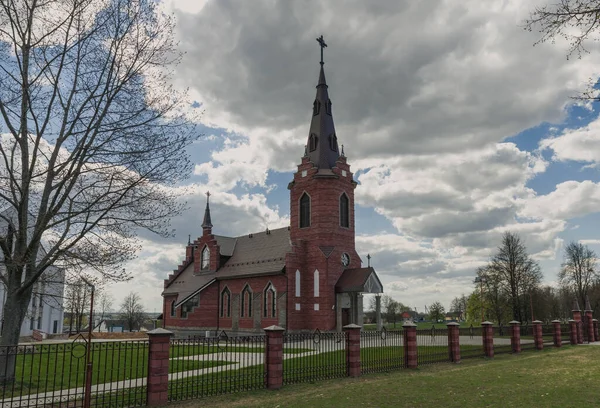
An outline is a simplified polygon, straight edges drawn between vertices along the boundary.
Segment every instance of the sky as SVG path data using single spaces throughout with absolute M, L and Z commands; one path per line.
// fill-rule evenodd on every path
M 271 0 L 165 0 L 161 6 L 176 17 L 178 46 L 186 54 L 175 72 L 174 85 L 189 92 L 190 104 L 202 112 L 199 128 L 202 136 L 187 150 L 196 166 L 186 183 L 188 210 L 172 221 L 175 237 L 165 239 L 142 232 L 140 254 L 126 267 L 134 276 L 132 281 L 110 286 L 117 307 L 123 297 L 132 290 L 140 294 L 147 310 L 161 312 L 163 280 L 182 261 L 189 236 L 200 236 L 206 191 L 210 190 L 213 233 L 221 235 L 241 235 L 289 225 L 289 193 L 286 187 L 300 161 L 306 143 L 319 67 L 320 49 L 315 39 L 322 34 L 328 46 L 325 50 L 325 70 L 336 128 L 356 181 L 356 244 L 363 261 L 368 253 L 388 295 L 420 311 L 436 300 L 448 308 L 453 297 L 472 292 L 475 272 L 495 252 L 504 231 L 518 232 L 531 255 L 540 262 L 546 284 L 555 285 L 565 245 L 572 240 L 582 241 L 600 254 L 600 110 L 595 103 L 580 103 L 571 98 L 599 77 L 600 44 L 589 44 L 589 54 L 567 58 L 568 45 L 564 40 L 534 45 L 541 35 L 523 29 L 524 22 L 535 5 L 545 1 L 481 0 L 384 0 L 373 2 L 343 0 L 290 2 Z

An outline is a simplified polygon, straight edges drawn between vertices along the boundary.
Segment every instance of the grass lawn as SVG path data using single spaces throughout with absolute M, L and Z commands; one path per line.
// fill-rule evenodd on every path
M 389 373 L 364 375 L 356 380 L 348 378 L 285 386 L 279 391 L 262 390 L 202 399 L 202 407 L 300 407 L 358 407 L 362 406 L 381 407 L 502 407 L 589 407 L 598 405 L 598 391 L 597 382 L 600 377 L 600 346 L 568 346 L 561 349 L 546 349 L 541 352 L 533 351 L 515 355 L 500 355 L 490 360 L 480 358 L 463 361 L 459 364 L 439 364 L 411 370 L 405 369 Z M 179 408 L 198 407 L 199 401 L 191 400 L 170 406 Z

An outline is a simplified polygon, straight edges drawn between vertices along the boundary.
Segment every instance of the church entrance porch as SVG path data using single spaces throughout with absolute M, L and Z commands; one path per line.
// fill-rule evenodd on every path
M 344 326 L 350 324 L 356 324 L 362 327 L 363 323 L 363 293 L 379 294 L 383 292 L 383 287 L 377 275 L 372 267 L 364 268 L 346 269 L 342 274 L 336 284 L 336 330 L 341 331 Z M 381 321 L 380 312 L 380 308 L 377 309 L 377 322 Z

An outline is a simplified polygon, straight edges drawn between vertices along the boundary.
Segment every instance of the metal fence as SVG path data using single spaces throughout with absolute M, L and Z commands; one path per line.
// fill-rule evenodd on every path
M 459 328 L 459 339 L 461 359 L 476 358 L 483 357 L 485 356 L 482 339 L 482 327 L 480 326 L 475 327 L 472 325 L 469 327 L 463 327 Z
M 561 342 L 563 345 L 568 344 L 570 344 L 570 326 L 567 322 L 566 324 L 561 324 L 560 328 L 561 332 Z
M 552 347 L 554 344 L 554 331 L 553 324 L 550 322 L 545 322 L 542 326 L 542 338 L 544 347 Z
M 494 345 L 494 354 L 505 354 L 512 353 L 511 339 L 511 335 L 512 327 L 501 325 L 493 327 Z
M 448 330 L 446 327 L 442 328 L 437 328 L 434 326 L 428 329 L 417 329 L 417 363 L 419 366 L 423 365 L 446 362 L 450 361 L 448 346 Z
M 361 332 L 361 350 L 360 354 L 361 362 L 361 373 L 386 372 L 392 370 L 400 369 L 405 367 L 404 351 L 403 344 L 403 330 L 386 330 L 385 328 L 381 331 L 369 331 Z
M 265 388 L 266 374 L 264 360 L 266 341 L 266 335 L 261 335 L 230 337 L 223 331 L 218 337 L 210 338 L 199 338 L 172 340 L 170 346 L 170 372 L 168 390 L 168 401 L 174 401 L 192 399 L 228 393 Z
M 321 332 L 317 330 L 311 333 L 284 333 L 283 374 L 283 383 L 287 384 L 303 382 L 312 382 L 325 379 L 343 377 L 347 376 L 346 353 L 346 334 L 335 332 Z
M 89 343 L 80 335 L 75 341 L 66 343 L 21 345 L 0 347 L 0 403 L 2 407 L 69 406 L 82 406 L 87 392 L 91 407 L 108 407 L 141 406 L 146 405 L 146 386 L 148 354 L 148 341 L 93 342 Z M 86 376 L 87 369 L 88 352 L 91 371 L 91 376 Z
M 520 326 L 521 350 L 524 351 L 531 350 L 535 350 L 534 333 L 533 335 L 534 326 L 527 324 Z

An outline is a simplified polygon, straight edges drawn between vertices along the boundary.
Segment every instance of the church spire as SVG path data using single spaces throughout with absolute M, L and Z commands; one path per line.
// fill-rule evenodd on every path
M 324 42 L 323 35 L 316 39 L 321 48 L 321 55 L 319 79 L 317 86 L 316 98 L 313 104 L 313 114 L 310 127 L 308 142 L 308 156 L 312 163 L 320 169 L 330 169 L 334 167 L 336 162 L 339 157 L 339 150 L 334 125 L 331 108 L 331 101 L 328 95 L 328 87 L 326 82 L 324 70 L 323 51 L 327 44 Z
M 207 200 L 204 217 L 202 225 L 203 230 L 209 230 L 209 234 L 210 232 L 210 228 L 211 230 L 213 225 L 212 225 L 210 212 L 209 203 L 210 192 L 206 192 Z

